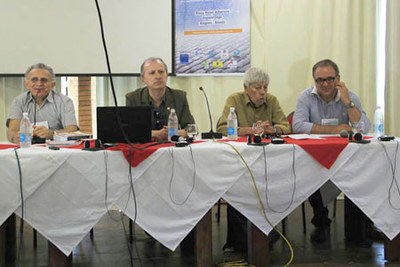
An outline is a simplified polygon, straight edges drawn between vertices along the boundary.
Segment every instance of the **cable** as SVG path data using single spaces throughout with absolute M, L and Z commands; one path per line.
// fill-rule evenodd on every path
M 219 142 L 214 139 L 213 142 L 230 146 L 236 153 L 239 157 L 242 162 L 245 166 L 250 175 L 256 195 L 256 197 L 260 205 L 263 216 L 267 223 L 280 235 L 287 245 L 290 251 L 290 257 L 288 261 L 284 266 L 288 266 L 293 262 L 294 258 L 294 253 L 292 245 L 291 245 L 289 240 L 283 235 L 281 231 L 274 226 L 273 225 L 268 218 L 265 210 L 266 210 L 261 198 L 255 179 L 255 178 L 250 168 L 245 160 L 239 150 L 231 144 L 227 142 Z
M 21 253 L 22 243 L 22 236 L 24 221 L 23 222 L 24 216 L 24 205 L 23 188 L 22 181 L 23 183 L 22 174 L 21 166 L 19 156 L 17 150 L 21 148 L 19 147 L 13 149 L 16 157 L 19 175 L 20 188 L 21 206 L 21 215 L 20 234 L 20 240 L 18 248 L 18 253 L 16 261 L 17 265 L 18 267 Z
M 379 142 L 379 143 L 383 149 L 388 162 L 389 162 L 391 168 L 392 176 L 391 183 L 388 190 L 388 200 L 391 207 L 396 210 L 400 210 L 400 207 L 395 207 L 391 200 L 391 192 L 393 187 L 393 183 L 396 187 L 397 192 L 400 196 L 400 189 L 397 181 L 395 176 L 396 172 L 397 162 L 397 156 L 399 147 L 399 143 L 396 139 L 396 146 L 394 160 L 394 164 L 392 161 L 383 142 Z
M 118 105 L 115 91 L 110 63 L 104 32 L 102 17 L 100 7 L 97 0 L 95 0 L 98 16 L 101 33 L 102 41 L 103 46 L 106 59 L 107 68 L 113 97 L 115 105 L 115 113 L 116 117 L 120 130 L 123 135 L 124 139 L 129 146 L 129 162 L 132 162 L 133 156 L 132 149 L 132 144 L 129 139 L 124 129 L 123 129 L 121 120 L 118 108 L 117 109 Z M 128 201 L 132 192 L 134 203 L 135 213 L 133 222 L 135 222 L 137 215 L 137 206 L 135 192 L 134 192 L 131 166 L 129 164 L 129 172 L 130 190 Z M 132 263 L 132 258 L 131 261 Z
M 188 145 L 190 150 L 191 157 L 193 165 L 192 187 L 191 187 L 190 191 L 184 200 L 181 202 L 180 203 L 174 200 L 172 194 L 172 185 L 174 177 L 174 161 L 173 148 L 170 148 L 169 150 L 171 157 L 172 168 L 170 181 L 169 184 L 169 196 L 171 201 L 176 205 L 181 205 L 185 204 L 192 193 L 195 187 L 196 177 L 196 167 L 192 149 L 191 145 Z
M 293 143 L 292 159 L 292 163 L 293 183 L 293 188 L 290 201 L 287 207 L 282 210 L 278 211 L 271 207 L 268 196 L 268 181 L 267 176 L 268 178 L 267 171 L 267 162 L 265 150 L 265 146 L 263 146 L 264 162 L 265 173 L 266 191 L 266 203 L 268 208 L 272 211 L 276 213 L 282 213 L 288 210 L 291 206 L 293 204 L 294 196 L 296 188 L 296 184 L 297 178 L 295 170 L 295 146 Z
M 21 148 L 19 147 L 15 148 L 14 147 L 14 152 L 16 157 L 18 169 L 19 175 L 20 188 L 21 206 L 21 218 L 23 221 L 24 215 L 24 199 L 23 194 L 22 177 L 22 173 L 20 161 L 19 156 L 17 150 Z

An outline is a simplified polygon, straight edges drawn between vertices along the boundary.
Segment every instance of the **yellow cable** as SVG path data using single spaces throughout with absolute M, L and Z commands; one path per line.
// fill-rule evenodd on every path
M 258 188 L 255 181 L 255 178 L 250 168 L 245 160 L 241 154 L 237 149 L 236 147 L 231 144 L 227 142 L 219 142 L 215 140 L 213 141 L 216 143 L 221 144 L 225 144 L 231 147 L 237 154 L 247 169 L 251 177 L 256 193 L 257 198 L 261 207 L 263 215 L 267 223 L 280 235 L 287 245 L 290 251 L 290 256 L 289 261 L 284 266 L 288 266 L 293 262 L 294 258 L 294 253 L 292 245 L 291 245 L 289 240 L 283 235 L 281 231 L 280 231 L 274 226 L 272 224 L 267 217 L 266 210 L 265 212 L 265 207 L 261 199 Z

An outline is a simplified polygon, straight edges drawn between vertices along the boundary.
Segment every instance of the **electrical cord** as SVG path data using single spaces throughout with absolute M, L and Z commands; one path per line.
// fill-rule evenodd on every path
M 21 215 L 20 234 L 20 241 L 18 247 L 18 251 L 16 262 L 18 267 L 19 265 L 20 258 L 22 246 L 22 236 L 24 221 L 23 222 L 24 216 L 24 201 L 23 190 L 23 186 L 22 181 L 23 183 L 22 174 L 21 165 L 19 157 L 17 150 L 21 148 L 19 147 L 13 149 L 16 157 L 18 170 L 19 176 L 19 181 L 20 185 L 19 185 L 21 201 Z
M 272 211 L 276 213 L 283 213 L 289 209 L 292 206 L 296 189 L 296 184 L 297 178 L 295 170 L 295 145 L 291 145 L 293 146 L 292 155 L 292 163 L 293 183 L 293 188 L 290 201 L 286 208 L 282 210 L 277 210 L 271 207 L 270 202 L 268 196 L 268 176 L 266 152 L 265 146 L 263 146 L 264 164 L 265 175 L 266 189 L 266 203 L 268 208 Z
M 172 185 L 174 178 L 174 160 L 173 147 L 169 149 L 169 152 L 171 156 L 171 166 L 172 164 L 171 176 L 169 184 L 169 196 L 171 201 L 176 205 L 182 205 L 186 203 L 188 199 L 191 195 L 195 187 L 196 177 L 196 167 L 192 149 L 191 145 L 189 144 L 188 146 L 190 150 L 191 158 L 193 166 L 192 186 L 189 192 L 185 198 L 182 202 L 179 202 L 175 201 L 172 195 Z
M 392 176 L 390 185 L 388 191 L 388 200 L 391 207 L 396 210 L 400 210 L 400 207 L 396 207 L 392 202 L 391 192 L 394 185 L 395 185 L 398 194 L 400 197 L 400 189 L 397 181 L 395 176 L 396 172 L 397 164 L 397 155 L 399 147 L 399 143 L 396 139 L 396 146 L 394 160 L 392 161 L 384 144 L 382 143 L 384 142 L 379 142 L 379 143 L 383 149 L 386 157 L 391 169 Z
M 247 170 L 250 175 L 253 186 L 255 190 L 257 200 L 258 200 L 264 218 L 269 225 L 280 235 L 287 245 L 290 251 L 290 257 L 288 261 L 284 266 L 288 266 L 293 262 L 294 258 L 294 251 L 292 245 L 291 245 L 289 240 L 284 236 L 282 232 L 271 223 L 267 216 L 265 207 L 263 203 L 256 183 L 255 178 L 249 166 L 240 152 L 236 147 L 231 144 L 227 142 L 220 142 L 214 139 L 213 142 L 230 146 L 236 153 L 239 157 L 242 162 L 245 166 Z
M 115 113 L 118 125 L 126 143 L 129 145 L 129 162 L 132 162 L 133 156 L 132 150 L 133 150 L 132 144 L 129 139 L 122 125 L 121 119 L 119 113 L 117 100 L 114 86 L 113 79 L 107 47 L 105 37 L 103 24 L 101 12 L 98 0 L 95 0 L 96 7 L 98 15 L 99 23 L 101 32 L 102 42 L 106 59 L 107 68 L 113 97 L 115 105 Z M 132 175 L 132 169 L 129 164 L 129 171 L 130 191 L 128 201 L 132 192 L 133 197 L 135 213 L 133 223 L 136 221 L 137 215 L 137 208 L 136 197 L 133 186 Z M 127 244 L 129 250 L 129 241 Z M 132 263 L 132 257 L 131 259 L 131 265 Z

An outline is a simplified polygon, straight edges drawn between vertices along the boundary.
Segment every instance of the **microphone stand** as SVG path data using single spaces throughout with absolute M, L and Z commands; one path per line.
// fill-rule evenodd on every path
M 210 130 L 209 132 L 205 132 L 201 133 L 202 140 L 203 139 L 221 139 L 222 137 L 222 133 L 216 132 L 213 131 L 213 127 L 212 118 L 209 105 L 208 99 L 204 89 L 202 87 L 198 88 L 202 91 L 205 97 L 208 111 L 210 123 Z
M 31 140 L 32 144 L 42 144 L 46 143 L 46 139 L 44 138 L 42 138 L 38 136 L 33 136 L 32 134 L 32 138 Z M 36 126 L 36 119 L 37 121 L 36 115 L 37 105 L 35 97 L 32 94 L 32 97 L 34 101 L 34 124 L 32 125 Z

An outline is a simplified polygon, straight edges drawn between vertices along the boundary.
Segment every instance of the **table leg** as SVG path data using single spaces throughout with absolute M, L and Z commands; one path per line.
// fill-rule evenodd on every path
M 212 266 L 213 261 L 212 254 L 212 213 L 210 209 L 199 222 L 195 228 L 195 252 L 196 266 Z
M 48 262 L 49 266 L 53 267 L 63 267 L 72 265 L 72 254 L 71 252 L 70 256 L 67 256 L 57 248 L 54 244 L 49 241 L 48 242 Z
M 249 263 L 255 266 L 267 266 L 268 261 L 269 257 L 269 247 L 268 236 L 266 235 L 248 220 L 248 259 Z
M 16 259 L 16 217 L 13 213 L 0 227 L 0 267 L 7 266 L 14 266 Z
M 392 261 L 399 261 L 400 257 L 400 234 L 398 234 L 393 240 L 389 240 L 385 235 L 384 244 L 384 250 L 385 260 Z

